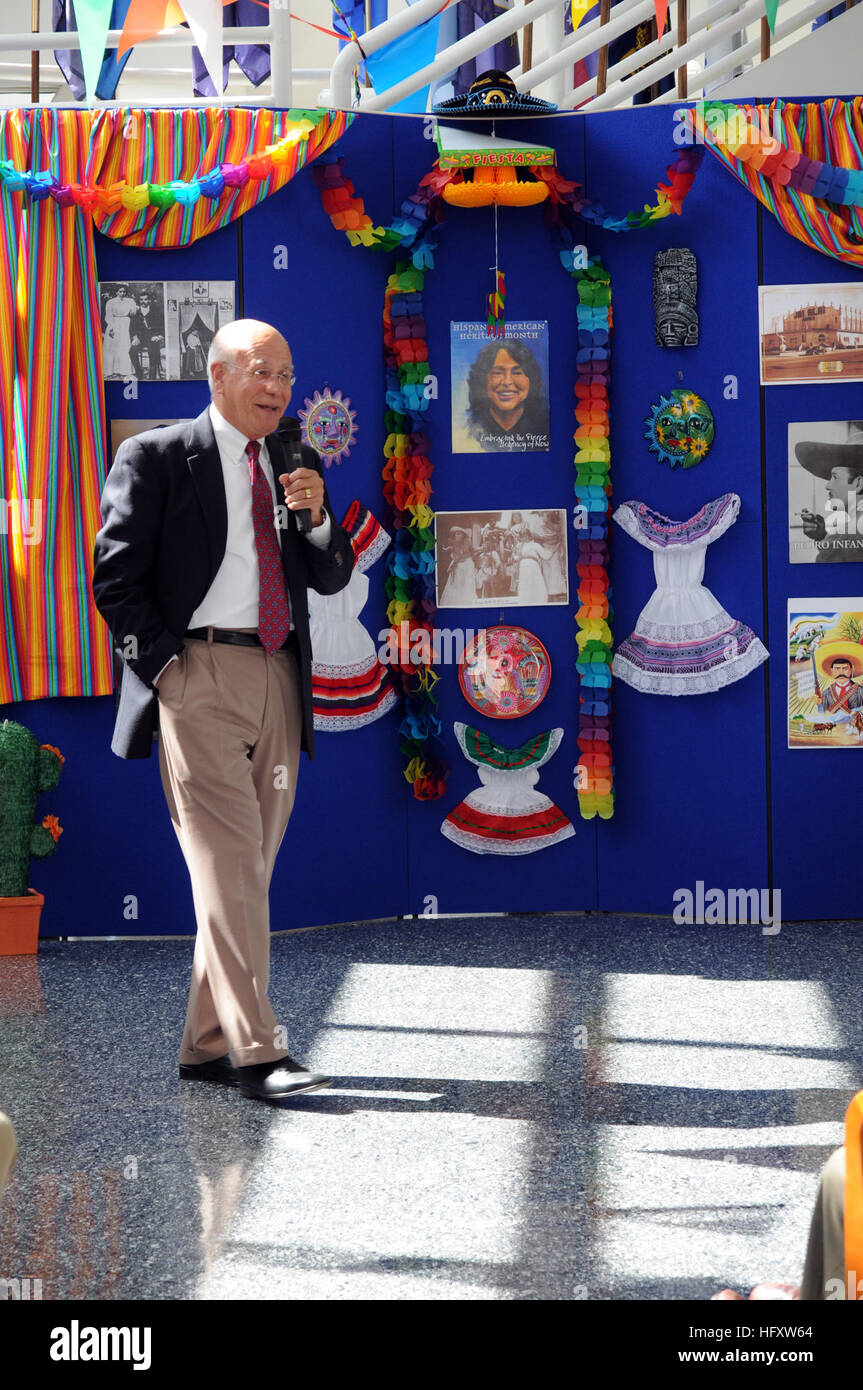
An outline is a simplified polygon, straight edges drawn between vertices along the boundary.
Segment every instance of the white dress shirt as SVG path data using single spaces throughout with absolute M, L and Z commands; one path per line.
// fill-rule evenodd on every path
M 259 570 L 252 512 L 252 495 L 247 447 L 249 439 L 225 419 L 211 402 L 209 412 L 221 461 L 227 508 L 227 535 L 224 557 L 205 596 L 188 621 L 190 629 L 212 626 L 219 628 L 258 630 Z M 273 496 L 273 524 L 278 538 L 278 523 L 275 480 L 265 440 L 261 437 L 259 461 Z M 329 515 L 325 511 L 323 521 L 304 538 L 321 550 L 330 544 L 332 526 Z M 174 655 L 153 680 L 155 685 L 167 666 L 179 658 Z

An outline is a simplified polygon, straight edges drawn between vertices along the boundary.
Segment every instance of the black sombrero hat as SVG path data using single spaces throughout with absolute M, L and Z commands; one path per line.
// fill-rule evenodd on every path
M 798 443 L 795 447 L 795 453 L 798 461 L 805 470 L 827 481 L 834 467 L 847 467 L 863 474 L 863 421 L 848 421 L 848 441 L 844 443 L 828 443 L 820 441 L 806 441 Z
M 503 114 L 535 114 L 553 112 L 558 109 L 555 104 L 518 91 L 512 78 L 506 72 L 499 70 L 489 70 L 476 78 L 467 93 L 435 104 L 432 108 L 432 114 L 468 114 L 480 116 L 497 116 Z

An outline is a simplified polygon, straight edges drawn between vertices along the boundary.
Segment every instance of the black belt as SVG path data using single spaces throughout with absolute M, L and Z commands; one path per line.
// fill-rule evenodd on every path
M 212 628 L 212 641 L 241 646 L 261 647 L 263 645 L 260 638 L 256 633 L 228 630 Z M 209 641 L 210 628 L 204 627 L 186 631 L 184 637 Z M 279 650 L 285 651 L 295 650 L 297 646 L 296 632 L 292 630 Z

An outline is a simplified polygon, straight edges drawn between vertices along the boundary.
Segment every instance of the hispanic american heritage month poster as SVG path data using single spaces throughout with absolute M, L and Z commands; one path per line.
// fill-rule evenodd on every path
M 526 452 L 546 452 L 550 449 L 548 382 L 548 321 L 513 321 L 506 324 L 504 337 L 489 337 L 487 322 L 451 322 L 451 405 L 453 453 Z

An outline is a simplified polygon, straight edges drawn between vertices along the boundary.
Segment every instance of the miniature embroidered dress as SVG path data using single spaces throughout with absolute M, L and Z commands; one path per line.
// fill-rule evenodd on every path
M 517 749 L 506 749 L 485 734 L 462 723 L 454 723 L 454 731 L 465 757 L 476 765 L 482 786 L 471 793 L 448 814 L 441 826 L 444 836 L 464 848 L 480 854 L 528 854 L 572 837 L 575 831 L 571 821 L 548 797 L 534 790 L 540 768 L 555 752 L 562 738 L 563 728 L 557 728 L 530 739 Z
M 368 598 L 369 580 L 366 572 L 387 548 L 391 538 L 368 510 L 354 500 L 342 523 L 349 536 L 356 562 L 348 586 L 334 595 L 321 595 L 310 589 L 308 593 L 312 652 L 313 721 L 316 731 L 341 731 L 362 727 L 378 719 L 396 704 L 398 697 L 389 671 L 379 661 L 373 640 L 358 618 Z
M 747 625 L 732 618 L 702 583 L 707 546 L 724 534 L 737 518 L 741 498 L 732 492 L 708 502 L 689 520 L 676 522 L 638 501 L 625 502 L 614 511 L 614 520 L 633 538 L 653 552 L 656 590 L 642 611 L 633 633 L 620 645 L 613 659 L 612 674 L 640 691 L 666 695 L 700 694 L 715 691 L 749 674 L 770 655 L 757 636 Z

